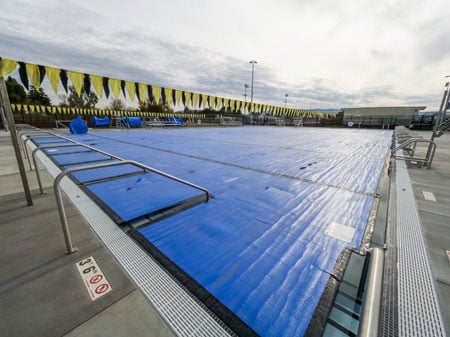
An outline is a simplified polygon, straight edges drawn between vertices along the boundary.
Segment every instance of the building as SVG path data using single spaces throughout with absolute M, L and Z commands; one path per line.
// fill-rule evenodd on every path
M 347 108 L 343 108 L 343 124 L 350 126 L 361 126 L 386 127 L 401 125 L 409 127 L 422 109 L 423 111 L 427 106 L 403 106 L 401 107 L 369 107 Z

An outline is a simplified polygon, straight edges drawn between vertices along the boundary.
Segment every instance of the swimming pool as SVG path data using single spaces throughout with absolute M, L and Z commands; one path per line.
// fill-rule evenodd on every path
M 214 195 L 213 199 L 150 225 L 137 228 L 137 233 L 178 270 L 188 276 L 187 282 L 194 283 L 210 295 L 203 300 L 218 303 L 235 316 L 246 327 L 262 336 L 282 336 L 303 335 L 339 256 L 345 247 L 359 247 L 369 216 L 392 136 L 390 131 L 259 127 L 241 127 L 237 128 L 212 128 L 122 132 L 102 132 L 93 134 L 69 136 L 78 141 L 127 159 L 132 159 L 205 187 Z M 140 186 L 144 192 L 153 188 L 148 179 L 137 177 L 112 190 L 122 190 L 124 198 L 130 186 Z M 158 184 L 156 196 L 170 195 L 175 188 Z M 133 201 L 136 207 L 145 207 L 152 201 L 142 199 Z M 108 206 L 115 210 L 121 203 L 119 197 Z

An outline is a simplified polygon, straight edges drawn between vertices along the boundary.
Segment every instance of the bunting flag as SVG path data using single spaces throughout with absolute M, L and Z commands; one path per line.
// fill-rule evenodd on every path
M 101 76 L 95 75 L 90 75 L 90 78 L 93 86 L 95 90 L 97 95 L 101 98 L 103 95 L 103 79 Z
M 37 91 L 39 91 L 41 80 L 40 72 L 39 69 L 38 65 L 32 64 L 26 64 L 25 68 L 32 85 L 33 86 L 34 86 Z
M 186 106 L 184 107 L 188 107 L 191 106 L 191 98 L 192 94 L 189 92 L 184 92 L 185 101 L 184 105 Z
M 160 102 L 161 98 L 161 87 L 155 86 L 151 86 L 152 92 L 153 101 L 157 104 Z
M 4 78 L 15 70 L 17 66 L 17 61 L 9 59 L 5 59 L 3 58 L 1 59 L 0 60 L 0 78 Z
M 41 86 L 43 79 L 47 77 L 55 94 L 58 94 L 60 83 L 67 94 L 70 81 L 76 93 L 80 96 L 83 90 L 87 93 L 92 92 L 92 86 L 99 97 L 103 97 L 103 92 L 108 100 L 111 91 L 115 99 L 119 99 L 121 90 L 124 97 L 129 97 L 132 102 L 137 97 L 139 101 L 149 100 L 159 104 L 162 98 L 165 103 L 176 106 L 182 104 L 186 107 L 193 107 L 194 109 L 205 108 L 220 110 L 224 108 L 233 112 L 250 113 L 268 113 L 278 116 L 303 116 L 331 118 L 336 117 L 324 113 L 299 109 L 281 107 L 251 102 L 247 102 L 200 93 L 195 93 L 164 87 L 124 80 L 89 74 L 30 63 L 0 57 L 0 78 L 4 78 L 14 72 L 18 66 L 19 78 L 27 91 L 33 85 L 38 91 Z M 58 107 L 54 109 L 46 108 L 37 108 L 31 105 L 25 110 L 52 113 L 65 113 L 69 110 Z M 100 111 L 89 109 L 82 112 L 89 115 L 106 114 L 105 110 Z M 120 115 L 125 113 L 114 111 L 110 114 Z M 143 116 L 138 112 L 129 112 L 137 116 Z M 24 106 L 16 105 L 17 108 L 24 109 Z M 72 108 L 70 113 L 77 113 Z
M 194 93 L 192 94 L 193 108 L 195 109 L 199 107 L 199 95 L 198 93 Z
M 140 83 L 138 85 L 139 91 L 138 89 L 139 95 L 139 100 L 144 102 L 147 101 L 148 96 L 148 92 L 147 85 Z
M 84 74 L 78 72 L 68 71 L 67 70 L 67 74 L 72 83 L 73 87 L 75 91 L 78 96 L 81 96 L 82 87 L 83 87 Z
M 165 103 L 170 104 L 174 104 L 171 102 L 172 98 L 172 89 L 170 88 L 164 88 L 165 102 Z
M 121 81 L 117 79 L 111 79 L 110 77 L 109 81 L 110 87 L 111 85 L 111 90 L 114 96 L 114 99 L 119 99 L 120 95 L 121 84 L 120 83 Z
M 55 94 L 59 94 L 58 93 L 60 78 L 60 70 L 56 68 L 50 67 L 45 67 L 46 72 L 47 76 Z
M 136 86 L 134 82 L 126 81 L 125 84 L 129 96 L 131 101 L 134 102 L 136 95 Z
M 175 93 L 175 103 L 176 105 L 180 105 L 181 97 L 182 99 L 182 94 L 183 92 L 179 90 L 176 90 Z

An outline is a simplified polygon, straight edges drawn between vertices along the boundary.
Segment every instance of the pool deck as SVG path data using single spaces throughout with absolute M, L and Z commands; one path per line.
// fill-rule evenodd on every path
M 70 204 L 66 202 L 66 210 L 73 235 L 73 243 L 80 249 L 76 254 L 66 255 L 63 238 L 52 187 L 52 178 L 42 169 L 42 176 L 46 194 L 40 195 L 34 173 L 27 172 L 34 202 L 33 206 L 27 206 L 9 134 L 1 130 L 0 135 L 0 308 L 0 335 L 5 336 L 169 336 L 175 335 L 142 293 L 130 279 L 102 242 Z M 436 283 L 442 314 L 447 324 L 447 332 L 450 321 L 450 262 L 445 251 L 450 249 L 450 132 L 436 139 L 437 149 L 434 162 L 430 169 L 409 165 L 408 171 L 411 179 L 433 274 Z M 82 282 L 75 263 L 93 255 L 114 290 L 92 302 Z M 425 200 L 424 192 L 433 192 L 436 201 Z M 426 138 L 430 138 L 431 132 L 414 132 Z

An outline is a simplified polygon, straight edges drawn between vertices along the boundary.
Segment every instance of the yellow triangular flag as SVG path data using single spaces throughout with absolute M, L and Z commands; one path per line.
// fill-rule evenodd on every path
M 154 103 L 159 104 L 161 97 L 161 87 L 155 86 L 152 85 L 152 94 L 154 101 Z
M 176 103 L 175 101 L 176 105 L 180 105 L 180 103 L 182 95 L 182 91 L 178 90 L 176 90 L 175 93 Z
M 185 92 L 185 107 L 189 107 L 191 103 L 191 98 L 192 94 L 189 92 Z
M 111 88 L 111 90 L 113 94 L 115 99 L 119 99 L 121 87 L 121 81 L 117 79 L 110 78 L 109 81 Z
M 103 94 L 103 77 L 96 75 L 90 75 L 91 82 L 98 96 L 101 98 Z
M 148 94 L 147 85 L 145 84 L 140 83 L 138 84 L 139 90 L 140 100 L 145 102 L 147 99 Z
M 45 66 L 47 76 L 50 82 L 55 94 L 59 94 L 58 93 L 60 78 L 60 69 Z
M 26 67 L 26 69 L 28 76 L 30 79 L 31 83 L 35 88 L 38 92 L 39 90 L 41 81 L 40 76 L 39 68 L 38 65 L 34 64 L 28 64 L 27 62 Z
M 83 85 L 84 74 L 82 73 L 71 71 L 67 71 L 67 74 L 71 81 L 76 93 L 80 98 L 81 94 Z
M 198 107 L 199 99 L 199 95 L 200 94 L 196 93 L 191 94 L 193 95 L 193 105 L 194 109 L 196 108 L 200 108 Z
M 134 101 L 135 99 L 136 91 L 136 87 L 134 82 L 126 81 L 125 84 L 126 87 L 131 101 Z
M 167 104 L 171 105 L 173 104 L 172 95 L 172 89 L 170 88 L 164 88 L 165 97 L 166 101 Z
M 3 58 L 0 61 L 0 78 L 5 77 L 14 71 L 17 65 L 17 61 L 9 59 Z

